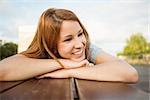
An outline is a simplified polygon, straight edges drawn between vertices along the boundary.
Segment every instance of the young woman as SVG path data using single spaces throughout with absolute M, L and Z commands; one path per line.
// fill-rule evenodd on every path
M 102 81 L 108 81 L 131 82 L 137 82 L 138 78 L 137 71 L 130 65 L 124 61 L 110 55 L 103 51 L 99 48 L 95 46 L 89 41 L 89 37 L 87 32 L 77 17 L 74 13 L 68 10 L 62 9 L 56 9 L 52 8 L 47 10 L 41 15 L 37 29 L 36 34 L 32 42 L 26 51 L 16 55 L 9 57 L 5 59 L 0 62 L 0 81 L 8 81 L 23 80 L 35 77 L 40 78 L 48 77 L 55 78 L 66 78 L 73 77 L 83 79 Z

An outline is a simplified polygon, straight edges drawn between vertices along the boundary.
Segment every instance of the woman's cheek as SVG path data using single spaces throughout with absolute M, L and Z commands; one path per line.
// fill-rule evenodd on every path
M 65 58 L 69 58 L 69 56 L 71 53 L 71 49 L 68 47 L 62 46 L 59 50 L 59 55 L 60 53 L 61 57 Z

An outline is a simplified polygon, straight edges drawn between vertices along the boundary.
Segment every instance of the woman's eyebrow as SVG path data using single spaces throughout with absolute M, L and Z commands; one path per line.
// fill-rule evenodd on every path
M 82 29 L 81 29 L 77 32 L 80 33 L 84 30 Z
M 64 38 L 71 37 L 73 36 L 71 35 L 68 35 L 64 36 Z
M 72 35 L 67 35 L 65 36 L 63 37 L 65 38 L 72 37 Z M 80 29 L 77 33 L 81 33 L 83 30 L 84 29 Z

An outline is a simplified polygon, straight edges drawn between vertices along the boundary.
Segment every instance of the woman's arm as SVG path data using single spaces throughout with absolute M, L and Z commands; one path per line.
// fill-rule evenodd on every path
M 1 61 L 0 62 L 0 81 L 9 81 L 22 80 L 34 77 L 35 76 L 43 74 L 49 72 L 59 69 L 61 69 L 61 67 L 56 61 L 49 59 L 37 59 L 29 58 L 23 55 L 19 54 L 12 56 L 5 59 Z
M 5 59 L 1 61 L 0 62 L 0 81 L 10 81 L 23 80 L 35 77 L 36 76 L 44 74 L 52 71 L 57 70 L 62 68 L 55 60 L 51 59 L 39 59 L 29 58 L 23 55 L 19 54 L 12 56 Z M 63 59 L 59 59 L 62 63 L 67 69 L 70 68 L 82 67 L 83 66 L 87 63 L 87 60 L 85 60 L 81 62 L 76 62 Z
M 93 80 L 102 81 L 113 81 L 126 82 L 130 82 L 134 83 L 138 81 L 138 74 L 136 70 L 130 65 L 124 61 L 114 57 L 108 54 L 103 52 L 104 53 L 99 54 L 96 58 L 96 65 L 92 67 L 84 67 L 73 69 L 67 69 L 69 70 L 64 69 L 60 70 L 47 74 L 44 75 L 38 78 L 48 77 L 57 78 L 64 78 L 73 77 L 81 79 Z
M 138 80 L 138 76 L 137 72 L 133 67 L 129 65 L 126 62 L 119 60 L 114 61 L 116 60 L 112 61 L 111 61 L 100 64 L 98 64 L 93 67 L 85 67 L 74 69 L 70 69 L 68 72 L 68 74 L 72 77 L 76 77 L 76 78 L 92 80 L 103 81 L 111 81 L 128 82 L 137 82 Z

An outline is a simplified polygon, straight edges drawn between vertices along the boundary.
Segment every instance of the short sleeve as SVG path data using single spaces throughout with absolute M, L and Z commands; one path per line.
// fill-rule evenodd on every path
M 90 55 L 90 61 L 94 63 L 95 65 L 96 61 L 96 58 L 98 54 L 102 53 L 102 49 L 93 44 L 90 44 L 89 50 L 90 52 L 91 57 Z

